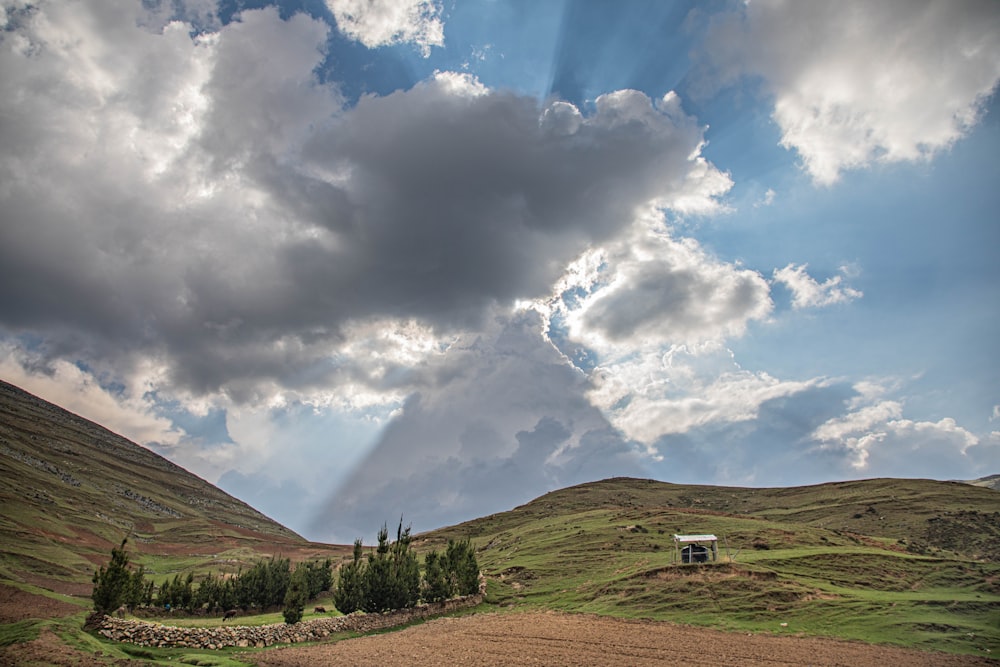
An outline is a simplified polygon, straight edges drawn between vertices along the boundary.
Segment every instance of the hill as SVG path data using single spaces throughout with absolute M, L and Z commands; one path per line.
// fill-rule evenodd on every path
M 419 536 L 421 548 L 436 547 L 452 537 L 470 536 L 477 545 L 480 563 L 490 580 L 490 600 L 501 605 L 665 620 L 751 632 L 794 632 L 965 653 L 1000 652 L 1000 495 L 994 490 L 958 483 L 923 480 L 882 479 L 769 489 L 679 485 L 647 480 L 618 478 L 557 490 L 515 509 Z M 715 534 L 719 539 L 720 563 L 678 566 L 673 534 Z
M 968 481 L 967 483 L 978 486 L 989 488 L 996 490 L 1000 490 L 1000 474 L 996 474 L 973 480 Z
M 226 570 L 264 554 L 315 551 L 317 547 L 239 500 L 145 448 L 9 384 L 0 382 L 0 513 L 0 580 L 83 596 L 90 595 L 90 579 L 96 566 L 107 562 L 110 549 L 127 537 L 135 560 L 144 564 L 153 576 L 167 574 L 184 565 Z

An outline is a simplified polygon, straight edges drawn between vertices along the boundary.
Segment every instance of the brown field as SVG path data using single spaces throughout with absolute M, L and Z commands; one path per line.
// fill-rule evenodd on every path
M 663 665 L 731 665 L 776 667 L 810 665 L 818 667 L 885 667 L 896 664 L 911 667 L 952 667 L 977 665 L 997 667 L 998 662 L 984 657 L 931 653 L 845 641 L 774 634 L 740 634 L 652 621 L 621 620 L 604 617 L 548 613 L 483 614 L 463 617 L 437 619 L 396 632 L 352 639 L 329 644 L 282 648 L 244 657 L 263 667 L 306 667 L 329 664 L 381 667 L 400 663 L 418 667 L 430 665 L 529 665 L 566 666 L 612 664 L 640 666 Z

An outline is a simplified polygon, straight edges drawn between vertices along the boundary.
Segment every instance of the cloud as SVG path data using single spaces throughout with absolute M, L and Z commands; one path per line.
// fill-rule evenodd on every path
M 35 351 L 49 359 L 86 359 L 127 378 L 142 364 L 162 368 L 158 388 L 165 398 L 190 400 L 219 395 L 238 404 L 268 401 L 287 393 L 358 405 L 399 402 L 413 388 L 404 351 L 416 345 L 432 355 L 461 331 L 478 327 L 494 306 L 543 296 L 577 255 L 614 237 L 631 223 L 636 207 L 686 198 L 706 208 L 730 183 L 699 156 L 704 131 L 670 95 L 655 103 L 635 90 L 602 96 L 589 116 L 563 102 L 541 107 L 536 99 L 488 89 L 470 76 L 446 72 L 391 96 L 366 96 L 347 109 L 335 83 L 319 82 L 314 73 L 324 60 L 328 26 L 301 13 L 282 19 L 275 8 L 242 11 L 237 20 L 211 31 L 147 12 L 138 2 L 108 13 L 100 4 L 42 4 L 10 26 L 0 58 L 0 103 L 5 119 L 0 197 L 5 224 L 0 229 L 0 305 L 6 335 L 40 340 Z M 400 334 L 379 337 L 384 327 Z
M 662 229 L 638 223 L 633 234 L 619 242 L 609 244 L 601 250 L 602 267 L 596 275 L 590 291 L 568 315 L 571 339 L 597 349 L 633 349 L 638 345 L 654 345 L 694 343 L 741 335 L 749 321 L 766 317 L 772 308 L 767 284 L 758 273 L 719 261 L 711 256 L 693 239 L 673 237 Z
M 665 433 L 681 432 L 702 423 L 750 418 L 760 402 L 791 387 L 765 375 L 748 374 L 735 364 L 724 342 L 742 336 L 751 322 L 765 320 L 773 310 L 768 283 L 759 273 L 717 259 L 691 238 L 677 238 L 668 228 L 661 212 L 648 211 L 638 216 L 628 233 L 587 253 L 571 264 L 549 300 L 533 305 L 548 318 L 550 339 L 574 362 L 593 376 L 588 396 L 630 438 L 649 444 Z
M 444 46 L 444 25 L 440 17 L 440 9 L 434 2 L 427 0 L 327 0 L 326 4 L 334 16 L 339 30 L 346 36 L 356 40 L 370 48 L 401 43 L 412 43 L 419 47 L 424 57 L 429 57 L 431 46 Z
M 847 476 L 922 477 L 940 479 L 969 479 L 985 473 L 981 464 L 996 460 L 996 445 L 981 442 L 975 435 L 960 426 L 952 418 L 943 418 L 935 422 L 910 420 L 903 417 L 903 405 L 897 401 L 883 400 L 825 422 L 812 433 L 811 438 L 821 444 L 820 450 L 852 468 Z
M 754 208 L 764 207 L 772 205 L 774 201 L 776 196 L 776 192 L 772 188 L 768 188 L 761 199 L 753 204 Z
M 834 304 L 850 302 L 863 296 L 863 292 L 841 284 L 847 269 L 841 268 L 842 275 L 833 276 L 820 283 L 810 276 L 807 272 L 807 264 L 800 265 L 790 264 L 781 269 L 776 269 L 773 273 L 774 282 L 783 284 L 792 292 L 792 304 L 795 309 L 823 307 Z
M 735 421 L 715 420 L 663 435 L 654 444 L 662 459 L 651 467 L 654 472 L 676 482 L 763 486 L 789 486 L 839 480 L 890 477 L 944 479 L 973 479 L 993 473 L 1000 459 L 1000 440 L 995 434 L 981 439 L 948 417 L 936 421 L 909 419 L 903 401 L 868 397 L 844 379 L 825 379 L 790 388 L 756 404 L 752 419 Z
M 880 2 L 798 3 L 775 0 L 744 2 L 740 11 L 718 15 L 710 21 L 703 48 L 717 83 L 732 84 L 742 76 L 759 77 L 763 90 L 774 98 L 773 118 L 782 131 L 781 145 L 798 152 L 815 183 L 828 185 L 836 181 L 843 171 L 881 163 L 927 159 L 965 135 L 977 122 L 1000 77 L 1000 10 L 989 0 L 954 2 Z
M 606 411 L 611 421 L 629 437 L 650 445 L 650 451 L 662 455 L 655 443 L 664 436 L 685 433 L 706 426 L 750 421 L 758 418 L 761 406 L 768 402 L 825 385 L 822 379 L 803 381 L 780 380 L 765 373 L 740 368 L 726 348 L 717 344 L 698 347 L 676 346 L 663 353 L 648 352 L 603 365 L 595 372 L 594 387 L 588 396 Z
M 167 419 L 157 414 L 156 407 L 143 392 L 131 393 L 128 386 L 119 391 L 103 387 L 95 376 L 78 366 L 63 360 L 44 361 L 8 344 L 0 344 L 0 375 L 4 380 L 98 424 L 122 436 L 135 441 L 169 447 L 178 443 L 187 435 Z
M 622 474 L 643 474 L 643 455 L 611 426 L 585 396 L 587 379 L 542 337 L 543 319 L 529 310 L 512 318 L 500 317 L 483 334 L 466 336 L 424 370 L 424 388 L 408 399 L 400 415 L 390 424 L 373 450 L 316 516 L 311 531 L 348 542 L 358 536 L 371 536 L 384 521 L 393 521 L 400 514 L 419 531 L 474 516 L 500 511 L 560 486 Z

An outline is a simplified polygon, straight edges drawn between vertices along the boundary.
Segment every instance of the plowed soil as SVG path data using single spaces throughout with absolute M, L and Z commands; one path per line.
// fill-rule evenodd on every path
M 12 623 L 33 618 L 55 618 L 65 616 L 80 611 L 75 605 L 44 596 L 26 592 L 14 587 L 0 584 L 0 624 Z
M 512 613 L 436 619 L 401 631 L 306 647 L 287 647 L 250 656 L 263 667 L 307 667 L 336 664 L 378 667 L 401 664 L 419 667 L 430 665 L 544 665 L 551 666 L 606 665 L 659 666 L 666 665 L 704 666 L 732 665 L 776 667 L 810 665 L 820 667 L 885 667 L 892 664 L 918 667 L 999 666 L 1000 662 L 983 657 L 931 653 L 828 639 L 762 634 L 739 634 L 651 621 L 637 621 L 554 613 Z

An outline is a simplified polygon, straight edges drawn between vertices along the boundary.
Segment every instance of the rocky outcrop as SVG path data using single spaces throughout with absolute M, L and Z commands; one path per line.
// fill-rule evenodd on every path
M 237 625 L 206 628 L 169 626 L 151 622 L 105 616 L 97 623 L 96 632 L 110 640 L 152 647 L 180 647 L 212 650 L 225 647 L 252 647 L 261 648 L 281 644 L 320 641 L 340 632 L 371 632 L 478 605 L 484 598 L 484 585 L 478 594 L 453 598 L 440 602 L 419 605 L 415 607 L 378 614 L 353 613 L 346 616 L 314 619 L 290 625 L 284 623 L 259 626 L 243 626 Z

